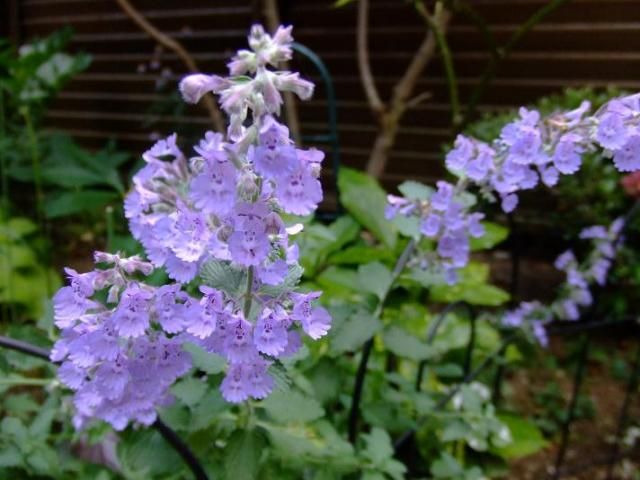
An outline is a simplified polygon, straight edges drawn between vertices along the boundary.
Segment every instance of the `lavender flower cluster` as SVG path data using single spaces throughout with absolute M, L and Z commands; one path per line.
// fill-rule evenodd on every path
M 608 228 L 601 226 L 592 226 L 584 229 L 580 234 L 580 238 L 590 240 L 592 247 L 588 257 L 580 264 L 572 250 L 567 250 L 556 259 L 554 266 L 565 273 L 566 281 L 559 289 L 560 294 L 551 304 L 545 305 L 537 301 L 523 302 L 516 308 L 505 313 L 502 319 L 503 326 L 530 329 L 534 337 L 543 346 L 548 346 L 548 340 L 545 325 L 556 319 L 560 320 L 575 321 L 580 318 L 580 309 L 588 307 L 593 304 L 592 289 L 594 285 L 604 286 L 614 259 L 624 240 L 622 236 L 622 230 L 624 226 L 624 219 L 618 218 Z
M 583 102 L 578 109 L 543 117 L 535 110 L 520 109 L 518 118 L 504 127 L 498 138 L 490 144 L 462 135 L 456 138 L 453 149 L 446 155 L 446 167 L 460 179 L 455 185 L 444 181 L 437 182 L 437 189 L 429 199 L 412 199 L 388 195 L 387 219 L 391 219 L 399 215 L 420 218 L 420 234 L 437 241 L 437 252 L 427 262 L 432 269 L 443 272 L 448 283 L 455 283 L 457 269 L 466 265 L 469 254 L 469 237 L 483 236 L 484 232 L 479 222 L 483 215 L 472 211 L 473 202 L 465 201 L 470 187 L 476 187 L 484 198 L 500 199 L 502 210 L 508 214 L 518 206 L 518 192 L 535 188 L 541 182 L 550 187 L 557 183 L 561 174 L 574 174 L 580 169 L 583 155 L 599 149 L 612 158 L 616 168 L 623 172 L 640 170 L 640 93 L 630 96 L 611 100 L 593 115 L 586 115 L 590 108 L 589 102 Z
M 61 381 L 75 391 L 76 426 L 81 427 L 89 419 L 100 418 L 119 430 L 132 421 L 148 424 L 156 419 L 155 407 L 172 401 L 168 388 L 191 369 L 191 358 L 183 349 L 185 342 L 195 343 L 228 361 L 228 369 L 220 390 L 229 403 L 266 397 L 275 385 L 268 369 L 275 359 L 293 354 L 301 345 L 300 330 L 315 340 L 326 334 L 332 322 L 327 310 L 315 304 L 321 292 L 297 293 L 294 286 L 299 279 L 298 250 L 288 237 L 300 231 L 301 225 L 286 226 L 281 214 L 306 215 L 312 213 L 323 198 L 319 177 L 323 153 L 317 150 L 296 149 L 285 126 L 276 121 L 282 105 L 281 91 L 292 91 L 305 100 L 311 96 L 314 86 L 294 73 L 268 70 L 291 57 L 291 27 L 280 27 L 272 37 L 259 26 L 254 26 L 249 36 L 250 50 L 240 50 L 228 65 L 231 77 L 198 74 L 185 77 L 179 86 L 185 100 L 194 103 L 210 91 L 219 95 L 222 108 L 230 117 L 227 138 L 209 131 L 194 149 L 195 155 L 189 158 L 178 148 L 176 134 L 159 141 L 142 155 L 146 164 L 133 178 L 133 188 L 125 200 L 125 212 L 133 236 L 140 241 L 150 262 L 97 252 L 96 261 L 109 263 L 112 267 L 83 274 L 68 270 L 72 286 L 63 287 L 54 298 L 56 324 L 62 331 L 51 358 L 62 363 L 59 372 Z M 239 278 L 246 287 L 242 293 L 203 284 L 203 270 L 215 267 L 228 274 L 221 284 Z M 134 277 L 134 273 L 148 275 L 156 267 L 164 267 L 174 283 L 155 288 Z M 201 295 L 188 295 L 185 285 L 195 280 Z

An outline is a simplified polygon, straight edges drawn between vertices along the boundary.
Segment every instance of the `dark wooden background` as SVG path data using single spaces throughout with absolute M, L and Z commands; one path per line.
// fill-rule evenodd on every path
M 150 127 L 144 124 L 152 105 L 163 98 L 156 88 L 163 71 L 167 87 L 171 90 L 185 69 L 172 53 L 156 51 L 156 45 L 125 16 L 113 0 L 4 0 L 3 30 L 19 42 L 50 33 L 69 24 L 76 31 L 72 48 L 90 53 L 94 57 L 91 67 L 68 86 L 48 115 L 51 127 L 68 132 L 85 145 L 97 147 L 114 137 L 120 146 L 137 155 L 150 145 Z M 558 92 L 565 86 L 605 86 L 611 84 L 640 91 L 640 0 L 573 0 L 549 16 L 524 39 L 501 67 L 499 74 L 482 103 L 482 110 L 526 104 L 547 93 Z M 355 59 L 355 4 L 339 9 L 331 8 L 332 0 L 283 1 L 282 19 L 294 24 L 294 37 L 317 52 L 327 64 L 335 80 L 339 106 L 339 125 L 344 165 L 363 167 L 376 129 L 361 91 Z M 256 2 L 235 0 L 131 0 L 152 23 L 182 42 L 206 72 L 225 72 L 224 62 L 235 49 L 245 46 L 245 36 L 250 23 L 261 19 Z M 406 178 L 431 180 L 442 172 L 441 144 L 450 139 L 447 97 L 441 62 L 436 58 L 420 80 L 417 92 L 432 91 L 433 99 L 410 111 L 406 116 L 384 180 L 387 185 Z M 385 98 L 424 35 L 424 25 L 407 1 L 398 0 L 372 0 L 370 39 L 372 63 L 378 84 Z M 463 101 L 489 58 L 482 36 L 466 18 L 454 17 L 449 33 Z M 542 0 L 474 0 L 474 6 L 487 19 L 499 42 L 504 42 L 529 15 L 546 3 Z M 325 101 L 321 87 L 313 100 L 298 106 L 305 134 L 317 133 L 326 128 Z M 204 129 L 209 121 L 200 108 L 189 108 L 179 121 Z M 160 115 L 152 130 L 162 135 L 171 133 L 175 119 Z M 315 77 L 313 70 L 302 64 L 300 68 Z M 159 59 L 158 69 L 148 63 Z

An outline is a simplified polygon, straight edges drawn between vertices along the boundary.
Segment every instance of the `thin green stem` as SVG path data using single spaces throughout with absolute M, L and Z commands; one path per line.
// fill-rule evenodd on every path
M 0 210 L 0 218 L 6 221 L 10 218 L 8 170 L 7 160 L 4 149 L 0 147 L 0 179 L 2 191 L 1 193 L 2 203 Z M 8 254 L 11 240 L 5 234 L 3 247 L 6 253 L 2 256 L 1 262 L 6 264 L 2 269 L 5 275 L 3 280 L 8 292 L 9 299 L 13 299 L 13 283 L 11 280 L 11 276 L 13 269 L 12 260 L 12 256 Z M 6 138 L 6 123 L 5 114 L 4 91 L 0 88 L 0 139 Z M 8 302 L 3 302 L 2 305 L 3 318 L 12 323 L 16 316 L 14 303 L 9 300 Z
M 527 34 L 547 16 L 566 3 L 571 0 L 552 0 L 546 4 L 535 12 L 518 28 L 504 45 L 497 50 L 498 55 L 492 54 L 482 74 L 479 82 L 471 93 L 463 120 L 458 127 L 463 128 L 471 119 L 475 113 L 480 100 L 491 82 L 497 73 L 499 65 L 510 53 L 513 49 L 522 39 Z
M 460 113 L 459 92 L 456 73 L 451 52 L 445 35 L 443 31 L 436 20 L 421 0 L 415 2 L 415 7 L 418 12 L 425 20 L 429 28 L 433 31 L 435 40 L 440 52 L 445 71 L 450 101 L 452 126 L 455 131 L 462 120 Z M 436 15 L 439 8 L 443 7 L 439 1 L 436 5 Z
M 355 444 L 357 438 L 359 418 L 359 409 L 367 370 L 367 366 L 373 346 L 373 336 L 364 343 L 359 364 L 357 369 L 348 422 L 348 438 L 350 443 Z M 396 281 L 406 266 L 412 255 L 416 246 L 416 240 L 411 239 L 398 259 L 392 273 L 391 280 L 387 288 L 383 294 L 373 314 L 374 318 L 379 318 L 382 314 L 387 297 L 393 288 Z
M 243 312 L 245 319 L 248 319 L 251 310 L 252 302 L 253 297 L 252 292 L 254 276 L 254 269 L 251 265 L 247 270 L 247 283 L 244 304 Z
M 113 248 L 114 232 L 114 226 L 113 211 L 114 213 L 113 207 L 109 205 L 105 208 L 106 231 L 106 251 L 111 253 Z
M 9 377 L 0 379 L 0 386 L 20 386 L 18 385 L 27 386 L 46 386 L 52 383 L 52 379 L 29 378 L 17 377 L 19 378 Z
M 21 108 L 21 113 L 23 117 L 25 124 L 30 152 L 34 179 L 34 183 L 36 204 L 36 212 L 39 225 L 42 229 L 44 226 L 43 222 L 44 202 L 44 197 L 42 183 L 42 170 L 39 151 L 37 134 L 36 134 L 28 108 Z

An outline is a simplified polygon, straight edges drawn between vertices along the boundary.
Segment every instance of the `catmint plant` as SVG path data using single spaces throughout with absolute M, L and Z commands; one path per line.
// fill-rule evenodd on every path
M 309 215 L 315 210 L 323 195 L 319 177 L 323 153 L 315 149 L 298 149 L 290 138 L 288 129 L 276 120 L 283 102 L 281 92 L 290 91 L 307 100 L 313 92 L 313 84 L 292 73 L 270 69 L 291 58 L 291 27 L 280 27 L 272 37 L 257 25 L 250 30 L 248 50 L 240 50 L 228 65 L 230 77 L 200 74 L 186 76 L 179 85 L 185 102 L 195 103 L 211 91 L 219 96 L 221 108 L 229 115 L 227 135 L 207 131 L 190 157 L 181 151 L 175 134 L 157 142 L 142 156 L 146 164 L 133 178 L 133 187 L 124 202 L 131 233 L 143 246 L 147 259 L 97 252 L 94 260 L 105 267 L 81 274 L 69 269 L 70 286 L 63 287 L 54 297 L 55 323 L 62 330 L 51 357 L 61 364 L 58 377 L 75 392 L 75 427 L 80 428 L 92 419 L 101 419 L 122 430 L 130 421 L 148 425 L 156 419 L 156 407 L 172 402 L 168 387 L 191 370 L 191 357 L 182 347 L 193 342 L 208 352 L 225 358 L 229 366 L 220 387 L 224 399 L 234 403 L 267 397 L 275 385 L 268 369 L 280 358 L 294 354 L 301 345 L 301 332 L 315 340 L 326 334 L 332 321 L 327 311 L 316 304 L 321 292 L 298 292 L 294 289 L 303 271 L 298 264 L 298 247 L 289 240 L 302 226 L 286 224 L 282 214 Z M 143 278 L 162 266 L 174 283 L 158 287 L 147 284 Z
M 581 310 L 591 306 L 594 300 L 592 291 L 595 285 L 602 287 L 606 284 L 609 272 L 616 256 L 624 241 L 623 231 L 625 220 L 619 217 L 608 227 L 598 225 L 585 228 L 580 233 L 579 238 L 590 241 L 592 250 L 581 264 L 572 250 L 568 250 L 557 257 L 553 265 L 565 274 L 565 281 L 559 288 L 559 296 L 550 305 L 545 305 L 538 301 L 523 302 L 516 308 L 505 313 L 502 319 L 502 324 L 507 327 L 524 329 L 531 332 L 540 345 L 547 346 L 549 340 L 544 326 L 554 320 L 576 321 L 580 319 Z
M 445 181 L 436 182 L 437 189 L 423 188 L 426 194 L 415 196 L 388 196 L 387 218 L 406 217 L 418 220 L 420 234 L 436 242 L 435 252 L 420 252 L 419 265 L 442 275 L 449 284 L 456 283 L 458 270 L 468 263 L 470 248 L 470 237 L 480 237 L 485 234 L 481 221 L 484 215 L 473 210 L 477 197 L 471 192 L 472 188 L 483 198 L 499 202 L 504 213 L 511 213 L 517 208 L 519 192 L 535 188 L 540 182 L 549 187 L 554 186 L 562 175 L 574 174 L 581 168 L 583 154 L 599 150 L 612 159 L 615 166 L 621 172 L 640 170 L 640 94 L 611 100 L 592 115 L 587 115 L 591 104 L 585 100 L 576 110 L 556 113 L 543 118 L 538 111 L 521 108 L 517 119 L 503 127 L 498 138 L 489 143 L 458 134 L 453 149 L 446 155 L 446 167 L 459 178 L 455 184 Z

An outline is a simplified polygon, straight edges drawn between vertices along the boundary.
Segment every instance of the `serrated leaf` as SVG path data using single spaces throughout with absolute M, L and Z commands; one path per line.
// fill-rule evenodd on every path
M 514 415 L 506 414 L 502 414 L 497 417 L 509 430 L 511 434 L 512 442 L 504 447 L 499 448 L 493 447 L 491 451 L 506 459 L 513 459 L 531 455 L 542 449 L 547 447 L 548 443 L 544 438 L 539 428 L 532 422 L 528 420 Z
M 188 352 L 191 356 L 193 366 L 209 374 L 217 374 L 223 372 L 226 366 L 226 361 L 220 356 L 206 351 L 201 347 L 192 343 L 185 343 L 182 348 Z
M 415 181 L 410 180 L 404 182 L 398 186 L 398 190 L 408 199 L 415 200 L 429 200 L 431 196 L 435 190 L 431 187 Z
M 217 261 L 214 260 L 206 262 L 201 268 L 200 275 L 203 281 L 206 285 L 223 291 L 231 296 L 235 296 L 238 294 L 244 279 L 244 272 L 231 266 L 229 262 Z
M 139 476 L 143 478 L 149 478 L 156 475 L 161 475 L 165 478 L 185 467 L 184 463 L 176 451 L 164 440 L 159 433 L 153 430 L 138 430 L 121 435 L 117 447 L 118 458 L 125 471 Z
M 506 239 L 509 233 L 509 229 L 501 225 L 490 222 L 482 222 L 485 232 L 483 236 L 479 238 L 470 238 L 470 246 L 472 251 L 491 249 Z
M 432 347 L 428 345 L 406 330 L 396 326 L 392 326 L 384 332 L 383 339 L 386 348 L 397 356 L 411 359 L 417 361 L 424 360 L 431 357 L 436 354 L 436 350 Z
M 378 427 L 374 427 L 369 434 L 365 434 L 363 435 L 366 445 L 363 454 L 375 465 L 382 466 L 386 460 L 393 457 L 394 451 L 390 437 L 386 431 Z
M 302 267 L 296 263 L 289 266 L 287 274 L 282 283 L 274 286 L 265 284 L 260 289 L 260 293 L 274 297 L 291 290 L 299 283 L 304 271 Z
M 384 214 L 386 206 L 386 193 L 375 179 L 359 171 L 342 167 L 338 176 L 338 184 L 341 203 L 359 223 L 369 230 L 375 237 L 389 247 L 394 249 L 397 235 L 391 223 L 386 220 Z
M 336 265 L 344 264 L 347 265 L 359 265 L 369 263 L 374 261 L 387 260 L 391 261 L 393 258 L 393 254 L 388 248 L 380 248 L 363 245 L 356 245 L 334 253 L 329 258 L 329 263 Z
M 114 192 L 98 190 L 87 190 L 76 192 L 60 192 L 47 198 L 44 204 L 44 209 L 45 215 L 49 218 L 56 218 L 86 212 L 95 211 L 104 207 L 109 204 L 119 200 L 118 194 Z
M 390 270 L 384 265 L 378 262 L 373 262 L 365 265 L 361 265 L 358 269 L 358 285 L 366 292 L 376 295 L 380 300 L 384 299 L 392 283 L 392 275 Z
M 224 469 L 226 474 L 226 478 L 230 480 L 253 480 L 258 477 L 259 463 L 262 452 L 266 444 L 266 440 L 262 434 L 255 430 L 236 430 L 231 436 L 225 448 L 224 461 Z
M 15 446 L 11 444 L 3 445 L 2 449 L 0 449 L 0 468 L 16 467 L 22 465 L 23 461 L 22 455 L 19 449 Z
M 307 423 L 322 417 L 324 414 L 324 410 L 317 400 L 302 393 L 296 390 L 290 390 L 286 392 L 282 391 L 275 391 L 260 404 L 272 419 L 280 423 L 300 422 Z
M 201 380 L 193 377 L 188 377 L 179 381 L 171 387 L 171 393 L 185 404 L 189 406 L 194 406 L 203 397 L 207 390 L 207 384 Z
M 335 353 L 343 353 L 349 351 L 356 351 L 369 339 L 373 337 L 377 332 L 381 330 L 383 325 L 381 321 L 366 311 L 359 311 L 352 315 L 340 325 L 336 328 L 332 330 L 330 342 L 331 350 Z

